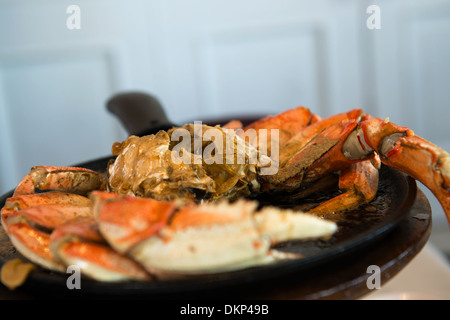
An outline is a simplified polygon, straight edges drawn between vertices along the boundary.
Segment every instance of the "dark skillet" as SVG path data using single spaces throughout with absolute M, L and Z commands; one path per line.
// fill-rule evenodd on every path
M 324 217 L 338 222 L 338 231 L 329 240 L 299 241 L 290 241 L 277 245 L 278 250 L 303 254 L 302 258 L 259 267 L 249 268 L 238 271 L 188 279 L 147 282 L 134 282 L 104 283 L 88 279 L 82 279 L 82 289 L 77 292 L 67 289 L 66 282 L 69 275 L 51 272 L 39 268 L 31 274 L 22 289 L 34 293 L 39 293 L 44 289 L 49 294 L 55 294 L 60 297 L 69 296 L 100 296 L 127 298 L 143 297 L 148 298 L 225 297 L 237 297 L 257 288 L 280 286 L 284 282 L 290 282 L 309 272 L 316 272 L 329 263 L 336 263 L 361 250 L 368 250 L 396 227 L 399 222 L 406 216 L 416 196 L 417 187 L 415 181 L 397 170 L 382 165 L 380 173 L 380 186 L 376 197 L 372 202 L 357 209 L 343 214 L 331 214 Z M 166 129 L 174 125 L 168 120 L 156 99 L 139 93 L 114 96 L 108 104 L 108 109 L 120 118 L 130 134 L 142 135 L 154 133 L 161 129 Z M 260 198 L 261 205 L 273 205 L 282 207 L 305 208 L 339 194 L 338 188 L 333 188 L 324 193 L 315 194 L 306 198 L 299 199 L 284 195 Z M 0 242 L 0 264 L 15 257 L 21 257 L 11 244 L 6 235 L 2 234 Z M 111 157 L 107 156 L 75 165 L 104 172 Z M 0 208 L 4 205 L 7 198 L 11 196 L 13 190 L 0 197 Z M 204 121 L 209 124 L 224 123 L 229 119 Z M 131 110 L 139 117 L 127 115 L 126 110 Z

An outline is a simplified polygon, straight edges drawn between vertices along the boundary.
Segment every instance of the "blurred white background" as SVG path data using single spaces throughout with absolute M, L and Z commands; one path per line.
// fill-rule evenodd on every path
M 163 105 L 170 120 L 179 123 L 219 116 L 276 113 L 300 105 L 307 106 L 320 115 L 325 116 L 355 108 L 362 108 L 373 115 L 410 127 L 418 134 L 450 151 L 450 1 L 442 0 L 320 0 L 316 1 L 296 0 L 63 0 L 1 0 L 0 9 L 0 194 L 11 190 L 33 165 L 69 165 L 109 155 L 112 142 L 125 139 L 127 135 L 116 118 L 106 111 L 105 103 L 113 94 L 124 91 L 143 91 L 155 95 Z M 450 255 L 450 231 L 443 212 L 434 197 L 427 193 L 433 206 L 434 220 L 432 240 L 442 250 Z M 381 29 L 369 30 L 365 23 L 370 16 L 365 9 L 373 4 L 380 6 Z M 66 11 L 71 4 L 80 7 L 81 29 L 68 29 L 66 23 L 70 15 Z

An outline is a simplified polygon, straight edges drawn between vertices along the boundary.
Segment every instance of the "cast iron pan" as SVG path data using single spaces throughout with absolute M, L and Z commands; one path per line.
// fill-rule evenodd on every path
M 144 282 L 133 281 L 110 283 L 104 283 L 86 278 L 81 279 L 82 290 L 67 290 L 66 282 L 70 274 L 56 273 L 39 268 L 31 273 L 21 290 L 38 294 L 54 295 L 58 297 L 86 297 L 151 298 L 205 298 L 224 297 L 235 298 L 261 288 L 279 286 L 287 282 L 291 283 L 311 272 L 316 272 L 331 262 L 335 263 L 361 250 L 367 250 L 395 228 L 406 215 L 416 196 L 417 187 L 415 180 L 392 168 L 382 166 L 380 173 L 380 184 L 375 200 L 352 211 L 340 214 L 330 214 L 324 217 L 337 222 L 339 230 L 328 240 L 290 241 L 277 245 L 277 249 L 288 252 L 300 253 L 303 258 L 257 267 L 249 268 L 237 271 L 185 279 Z M 138 93 L 128 95 L 120 95 L 111 99 L 107 109 L 120 116 L 130 134 L 146 134 L 153 133 L 162 128 L 172 126 L 165 116 L 156 99 L 149 99 L 153 104 L 150 108 L 157 108 L 162 121 L 153 121 L 151 112 L 145 117 L 140 117 L 141 125 L 135 126 L 133 117 L 126 119 L 119 115 L 124 105 L 134 105 L 138 109 L 149 105 L 145 103 L 135 103 L 137 98 L 147 100 L 146 96 Z M 273 205 L 300 209 L 309 207 L 340 193 L 336 186 L 325 192 L 299 199 L 289 194 L 281 194 L 266 196 L 259 198 L 261 205 Z M 10 259 L 18 257 L 25 259 L 14 248 L 3 231 L 0 237 L 0 265 Z M 74 165 L 104 172 L 111 156 Z M 0 197 L 0 209 L 5 203 L 6 199 L 12 195 L 13 190 Z M 132 99 L 125 104 L 123 99 Z M 145 125 L 151 128 L 145 130 Z M 116 108 L 111 108 L 115 104 Z

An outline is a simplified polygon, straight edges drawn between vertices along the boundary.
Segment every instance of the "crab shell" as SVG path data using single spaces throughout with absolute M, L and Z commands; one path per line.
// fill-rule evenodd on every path
M 164 200 L 182 199 L 188 202 L 192 201 L 211 200 L 226 198 L 231 200 L 249 195 L 260 187 L 257 177 L 257 172 L 262 166 L 260 159 L 269 163 L 269 158 L 259 153 L 256 148 L 247 143 L 231 130 L 203 125 L 197 129 L 194 125 L 190 124 L 180 128 L 173 128 L 167 132 L 161 131 L 156 134 L 142 137 L 131 136 L 121 143 L 115 143 L 112 148 L 112 153 L 118 157 L 108 166 L 108 176 L 109 190 L 118 193 Z M 200 148 L 196 150 L 197 136 L 203 137 L 209 135 L 214 135 L 217 140 L 207 139 L 199 140 Z M 179 131 L 185 135 L 180 138 Z

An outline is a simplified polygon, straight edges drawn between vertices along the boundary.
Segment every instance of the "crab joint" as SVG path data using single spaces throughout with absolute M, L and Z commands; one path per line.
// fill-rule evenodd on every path
M 435 167 L 435 170 L 439 171 L 440 174 L 443 182 L 442 186 L 445 190 L 450 191 L 450 155 L 447 153 L 445 153 L 439 157 Z
M 390 135 L 389 135 L 382 139 L 379 147 L 381 156 L 388 157 L 393 152 L 395 152 L 399 146 L 399 138 L 400 138 L 406 135 L 403 133 L 395 133 Z
M 361 128 L 357 128 L 349 135 L 343 146 L 342 151 L 345 157 L 351 160 L 357 160 L 364 159 L 374 151 L 374 149 L 368 145 L 364 137 L 364 133 Z

